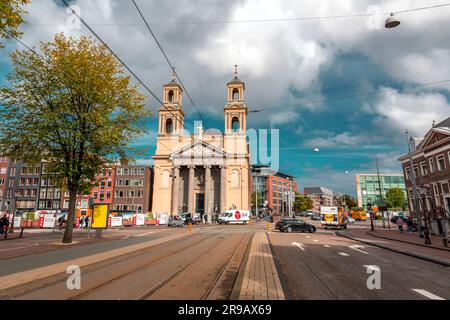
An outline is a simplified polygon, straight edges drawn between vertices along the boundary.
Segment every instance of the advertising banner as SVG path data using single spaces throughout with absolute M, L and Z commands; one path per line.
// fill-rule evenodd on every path
M 168 224 L 168 216 L 169 218 L 168 214 L 162 213 L 158 213 L 157 216 L 158 224 L 163 225 Z
M 110 215 L 108 219 L 108 225 L 112 227 L 121 227 L 122 225 L 122 216 L 116 216 Z
M 22 217 L 15 217 L 14 220 L 13 227 L 20 227 L 21 225 Z
M 133 224 L 133 212 L 122 212 L 122 216 L 123 220 L 122 219 L 123 226 L 132 226 Z
M 107 228 L 108 218 L 108 205 L 104 204 L 95 204 L 93 207 L 93 215 L 91 227 L 93 229 L 103 229 Z
M 39 224 L 40 228 L 46 229 L 50 228 L 54 228 L 56 221 L 56 217 L 55 219 L 54 215 L 48 214 L 44 214 L 40 216 Z
M 146 225 L 145 224 L 145 215 L 143 214 L 135 214 L 133 218 L 133 225 L 140 226 Z

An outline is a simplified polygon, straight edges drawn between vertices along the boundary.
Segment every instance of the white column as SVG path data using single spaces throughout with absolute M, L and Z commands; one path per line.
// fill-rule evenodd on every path
M 211 166 L 205 166 L 205 215 L 206 213 L 209 225 L 212 221 L 212 217 L 211 216 L 212 212 L 210 203 L 212 202 L 213 198 L 211 193 L 212 189 L 211 184 L 212 181 L 211 176 Z
M 223 213 L 226 209 L 226 168 L 225 166 L 221 166 L 220 168 L 221 173 L 220 178 L 220 212 L 219 214 Z
M 189 175 L 188 194 L 188 212 L 193 216 L 195 212 L 195 201 L 194 197 L 195 195 L 194 191 L 195 177 L 195 166 L 190 165 L 189 167 L 188 165 L 189 171 Z
M 174 215 L 178 215 L 179 211 L 179 193 L 180 187 L 179 183 L 180 179 L 179 177 L 180 173 L 180 167 L 176 166 L 175 165 L 173 173 L 174 177 L 172 189 L 173 196 L 172 199 L 172 214 Z

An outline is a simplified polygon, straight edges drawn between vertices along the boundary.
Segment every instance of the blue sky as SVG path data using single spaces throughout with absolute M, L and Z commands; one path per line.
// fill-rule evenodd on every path
M 223 130 L 223 107 L 225 103 L 226 84 L 232 77 L 234 63 L 239 65 L 240 78 L 246 82 L 246 103 L 250 110 L 269 109 L 258 113 L 249 113 L 249 128 L 280 130 L 280 170 L 296 176 L 300 186 L 327 186 L 336 191 L 355 194 L 355 173 L 375 171 L 375 157 L 379 158 L 381 173 L 400 172 L 402 168 L 396 159 L 407 150 L 404 132 L 406 128 L 415 136 L 425 135 L 433 120 L 440 121 L 450 115 L 450 82 L 419 86 L 423 84 L 450 79 L 448 42 L 450 38 L 450 7 L 421 11 L 400 15 L 402 23 L 399 28 L 388 30 L 383 27 L 385 16 L 381 14 L 359 18 L 321 19 L 306 21 L 289 21 L 242 23 L 235 21 L 248 20 L 328 16 L 395 11 L 444 3 L 430 0 L 360 1 L 345 0 L 339 1 L 317 0 L 294 1 L 244 0 L 191 1 L 174 0 L 169 2 L 137 1 L 158 37 L 209 127 Z M 170 69 L 148 33 L 130 2 L 114 0 L 80 0 L 71 2 L 78 6 L 82 16 L 141 78 L 157 94 L 162 95 L 162 85 L 170 80 Z M 90 33 L 84 28 L 74 28 L 74 20 L 56 0 L 38 0 L 31 4 L 22 40 L 31 46 L 49 40 L 59 31 L 76 36 Z M 156 116 L 145 123 L 150 133 L 136 141 L 136 146 L 146 148 L 149 153 L 138 161 L 147 164 L 154 150 L 157 121 Z M 0 50 L 0 75 L 2 83 L 10 67 L 8 54 L 18 45 L 10 41 L 5 49 Z M 198 116 L 185 96 L 183 108 L 186 114 L 186 127 L 191 130 Z M 158 103 L 149 97 L 148 104 L 155 112 L 158 108 Z M 198 23 L 232 21 L 237 23 Z

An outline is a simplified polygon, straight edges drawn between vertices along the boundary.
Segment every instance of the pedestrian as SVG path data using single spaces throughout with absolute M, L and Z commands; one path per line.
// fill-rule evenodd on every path
M 408 232 L 411 236 L 413 232 L 413 228 L 414 224 L 411 218 L 410 217 L 407 221 L 407 224 Z
M 4 227 L 6 215 L 4 215 L 4 216 L 0 218 L 0 234 L 3 234 L 4 232 Z
M 83 229 L 84 217 L 81 217 L 79 225 L 80 230 L 81 229 Z
M 403 232 L 403 229 L 404 221 L 400 218 L 398 218 L 396 223 L 398 227 L 399 231 L 402 235 Z
M 90 220 L 88 216 L 86 216 L 84 220 L 85 228 L 86 229 L 88 229 L 89 225 L 89 220 Z

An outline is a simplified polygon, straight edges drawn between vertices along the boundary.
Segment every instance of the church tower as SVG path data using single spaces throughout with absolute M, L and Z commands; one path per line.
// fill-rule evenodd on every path
M 235 66 L 234 78 L 231 81 L 227 83 L 227 104 L 224 109 L 225 123 L 225 134 L 236 134 L 241 133 L 245 134 L 247 129 L 246 123 L 248 110 L 244 102 L 245 83 L 238 78 L 237 64 Z
M 184 114 L 182 110 L 182 94 L 183 90 L 179 84 L 176 80 L 175 72 L 173 72 L 171 81 L 164 85 L 163 92 L 163 105 L 159 111 L 159 124 L 158 135 L 165 135 L 182 134 L 183 130 L 184 122 Z

